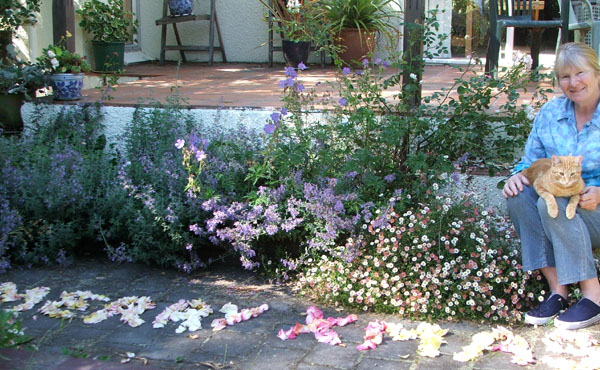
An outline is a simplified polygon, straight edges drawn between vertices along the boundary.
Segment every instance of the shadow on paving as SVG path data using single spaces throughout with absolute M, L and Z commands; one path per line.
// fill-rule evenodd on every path
M 99 260 L 87 260 L 66 268 L 46 267 L 10 271 L 0 276 L 0 283 L 13 281 L 20 292 L 39 286 L 52 288 L 44 300 L 58 300 L 62 291 L 89 290 L 96 294 L 103 294 L 114 300 L 126 296 L 150 296 L 157 307 L 140 315 L 145 323 L 133 329 L 115 316 L 96 324 L 84 324 L 81 317 L 101 308 L 104 303 L 93 301 L 85 312 L 78 312 L 74 318 L 62 320 L 47 317 L 37 311 L 43 303 L 39 303 L 33 309 L 20 313 L 25 333 L 35 338 L 29 344 L 38 351 L 6 349 L 0 350 L 0 369 L 233 369 L 508 369 L 523 368 L 511 363 L 511 354 L 490 352 L 475 362 L 466 364 L 454 361 L 452 355 L 470 342 L 472 334 L 490 329 L 495 325 L 439 322 L 440 326 L 450 329 L 438 358 L 423 358 L 416 355 L 417 341 L 394 342 L 386 338 L 376 349 L 362 352 L 355 349 L 361 343 L 367 323 L 376 319 L 402 323 L 409 328 L 415 328 L 418 323 L 387 315 L 360 313 L 358 321 L 343 328 L 335 328 L 341 337 L 344 346 L 333 346 L 317 342 L 311 334 L 301 334 L 295 340 L 281 341 L 276 335 L 281 328 L 286 330 L 297 322 L 304 323 L 306 308 L 314 303 L 295 296 L 285 287 L 271 285 L 258 275 L 233 266 L 217 266 L 192 274 L 134 264 L 119 265 Z M 213 308 L 214 313 L 201 321 L 204 329 L 176 334 L 177 323 L 169 322 L 164 328 L 154 329 L 151 321 L 166 307 L 182 299 L 190 300 L 201 298 Z M 224 317 L 218 310 L 229 301 L 241 309 L 255 307 L 267 303 L 270 309 L 256 318 L 213 332 L 210 327 L 212 319 Z M 513 328 L 514 332 L 524 336 L 533 348 L 537 359 L 550 355 L 541 341 L 551 327 Z M 321 306 L 326 316 L 346 316 L 349 312 Z M 128 363 L 120 364 L 128 351 L 136 355 Z M 600 324 L 587 330 L 600 338 Z M 528 366 L 534 369 L 551 369 L 539 360 L 537 365 Z M 13 307 L 15 302 L 0 303 L 2 309 Z

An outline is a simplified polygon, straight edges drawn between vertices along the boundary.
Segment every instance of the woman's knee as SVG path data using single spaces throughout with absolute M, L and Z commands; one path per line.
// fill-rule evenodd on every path
M 524 210 L 536 207 L 536 200 L 538 197 L 534 190 L 530 186 L 525 186 L 524 189 L 515 196 L 506 198 L 506 202 L 507 208 L 510 214 L 522 213 Z

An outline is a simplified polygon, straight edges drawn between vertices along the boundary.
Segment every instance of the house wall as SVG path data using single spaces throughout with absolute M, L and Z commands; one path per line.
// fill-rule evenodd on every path
M 268 38 L 267 23 L 265 19 L 266 9 L 256 0 L 216 0 L 217 14 L 227 57 L 229 62 L 254 62 L 263 63 L 268 61 Z M 129 47 L 125 58 L 127 63 L 149 60 L 158 60 L 160 55 L 161 26 L 155 26 L 155 20 L 162 17 L 163 0 L 133 0 L 133 6 L 140 23 L 137 47 Z M 15 44 L 26 59 L 33 59 L 40 55 L 42 49 L 52 42 L 52 0 L 43 0 L 37 25 L 26 27 Z M 209 21 L 179 23 L 178 27 L 183 44 L 196 45 L 208 45 Z M 83 33 L 78 24 L 80 16 L 76 15 L 76 29 L 73 33 L 76 38 L 76 51 L 84 55 L 91 56 L 91 47 L 87 41 L 91 38 Z M 186 52 L 186 58 L 191 61 L 208 61 L 208 52 Z M 198 14 L 209 12 L 210 0 L 196 0 L 194 12 Z M 446 17 L 441 21 L 444 30 L 448 30 L 451 19 L 451 12 L 446 12 Z M 167 60 L 180 60 L 179 51 L 168 51 L 166 55 Z M 176 44 L 172 27 L 168 27 L 167 44 Z M 384 43 L 379 42 L 376 56 L 385 56 Z M 274 62 L 284 62 L 282 52 L 274 52 Z M 85 0 L 74 0 L 75 9 L 79 9 Z M 320 56 L 313 53 L 309 62 L 317 63 Z M 449 0 L 431 0 L 432 4 L 441 3 L 445 6 Z M 400 50 L 402 43 L 397 39 L 392 48 Z M 221 52 L 215 52 L 215 61 L 221 61 Z M 214 43 L 218 45 L 217 36 Z

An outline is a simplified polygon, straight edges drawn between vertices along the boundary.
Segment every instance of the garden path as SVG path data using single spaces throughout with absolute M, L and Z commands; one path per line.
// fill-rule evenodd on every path
M 127 65 L 122 81 L 115 90 L 110 92 L 111 99 L 102 103 L 108 106 L 132 106 L 152 100 L 162 102 L 173 93 L 173 89 L 176 85 L 180 94 L 184 97 L 191 108 L 243 108 L 272 109 L 281 107 L 281 89 L 277 85 L 279 81 L 286 78 L 283 65 L 277 65 L 271 68 L 265 65 L 255 64 L 233 63 L 209 65 L 198 63 L 183 64 L 179 67 L 174 63 L 167 63 L 162 66 L 155 62 Z M 455 67 L 448 65 L 427 65 L 424 70 L 423 83 L 423 96 L 428 96 L 444 88 L 448 89 L 462 73 Z M 329 88 L 325 81 L 335 81 L 335 69 L 332 65 L 324 68 L 311 65 L 309 69 L 301 72 L 299 79 L 307 89 L 318 84 L 318 92 L 325 92 Z M 100 99 L 102 93 L 98 88 L 84 90 L 81 102 L 94 102 Z M 525 101 L 531 99 L 531 91 L 522 94 L 521 100 Z M 491 110 L 505 102 L 500 100 L 495 102 Z M 389 97 L 398 91 L 390 90 L 384 95 Z M 483 68 L 479 66 L 473 70 L 477 73 L 482 73 Z
M 139 327 L 133 328 L 113 317 L 96 324 L 84 324 L 80 317 L 102 307 L 99 302 L 93 302 L 87 311 L 70 320 L 53 319 L 36 312 L 42 303 L 20 314 L 27 334 L 33 336 L 38 352 L 0 349 L 0 369 L 206 369 L 391 369 L 518 369 L 525 368 L 511 363 L 511 354 L 491 351 L 469 364 L 454 361 L 452 355 L 470 342 L 473 334 L 495 327 L 491 322 L 484 325 L 466 322 L 453 323 L 439 322 L 441 327 L 449 330 L 438 358 L 421 357 L 416 354 L 418 340 L 395 342 L 386 337 L 377 348 L 367 351 L 357 351 L 356 346 L 362 342 L 367 323 L 376 319 L 402 323 L 409 328 L 415 328 L 418 323 L 400 319 L 394 316 L 359 313 L 357 322 L 335 328 L 345 346 L 334 346 L 317 342 L 312 334 L 300 334 L 297 339 L 281 341 L 276 333 L 306 319 L 303 312 L 313 303 L 295 296 L 285 287 L 271 285 L 253 273 L 230 266 L 218 266 L 188 275 L 180 272 L 135 264 L 112 264 L 108 261 L 87 259 L 69 267 L 41 267 L 21 270 L 13 269 L 0 277 L 0 282 L 13 281 L 20 291 L 40 286 L 52 288 L 45 299 L 58 301 L 61 291 L 90 290 L 94 293 L 107 295 L 111 299 L 127 296 L 150 296 L 157 307 L 140 315 L 146 322 Z M 195 299 L 200 297 L 216 311 L 202 321 L 204 328 L 193 333 L 174 333 L 178 323 L 168 323 L 165 328 L 154 329 L 151 323 L 160 311 L 181 299 Z M 543 341 L 544 336 L 555 329 L 548 327 L 512 327 L 513 333 L 522 335 L 532 347 L 538 363 L 526 368 L 544 370 L 559 367 L 566 368 L 564 361 L 577 358 L 551 354 Z M 242 308 L 268 304 L 270 309 L 257 317 L 214 332 L 210 328 L 211 320 L 224 316 L 217 310 L 228 301 Z M 329 307 L 322 307 L 326 317 L 347 316 L 347 312 Z M 135 358 L 125 365 L 120 362 L 126 352 L 135 352 Z M 600 324 L 584 330 L 600 339 Z M 0 303 L 0 309 L 11 307 L 15 302 Z M 149 361 L 145 367 L 142 359 Z

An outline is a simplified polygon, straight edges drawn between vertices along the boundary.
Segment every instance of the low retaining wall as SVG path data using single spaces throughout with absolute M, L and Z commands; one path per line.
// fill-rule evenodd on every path
M 234 128 L 240 124 L 254 131 L 258 134 L 263 134 L 263 129 L 273 110 L 240 108 L 216 109 L 189 109 L 189 113 L 198 122 L 217 125 L 225 130 Z M 472 191 L 478 195 L 484 204 L 495 209 L 501 213 L 506 215 L 506 208 L 505 201 L 497 185 L 504 177 L 492 177 L 480 175 L 469 175 L 461 174 L 460 179 L 460 184 L 463 189 Z M 102 106 L 103 122 L 105 129 L 105 134 L 109 143 L 115 143 L 123 151 L 122 142 L 126 128 L 132 120 L 136 107 Z M 22 110 L 25 131 L 31 129 L 36 110 L 41 108 L 44 112 L 42 119 L 48 121 L 55 117 L 64 109 L 71 109 L 79 106 L 75 104 L 44 104 L 24 103 Z M 315 112 L 315 119 L 320 115 Z

